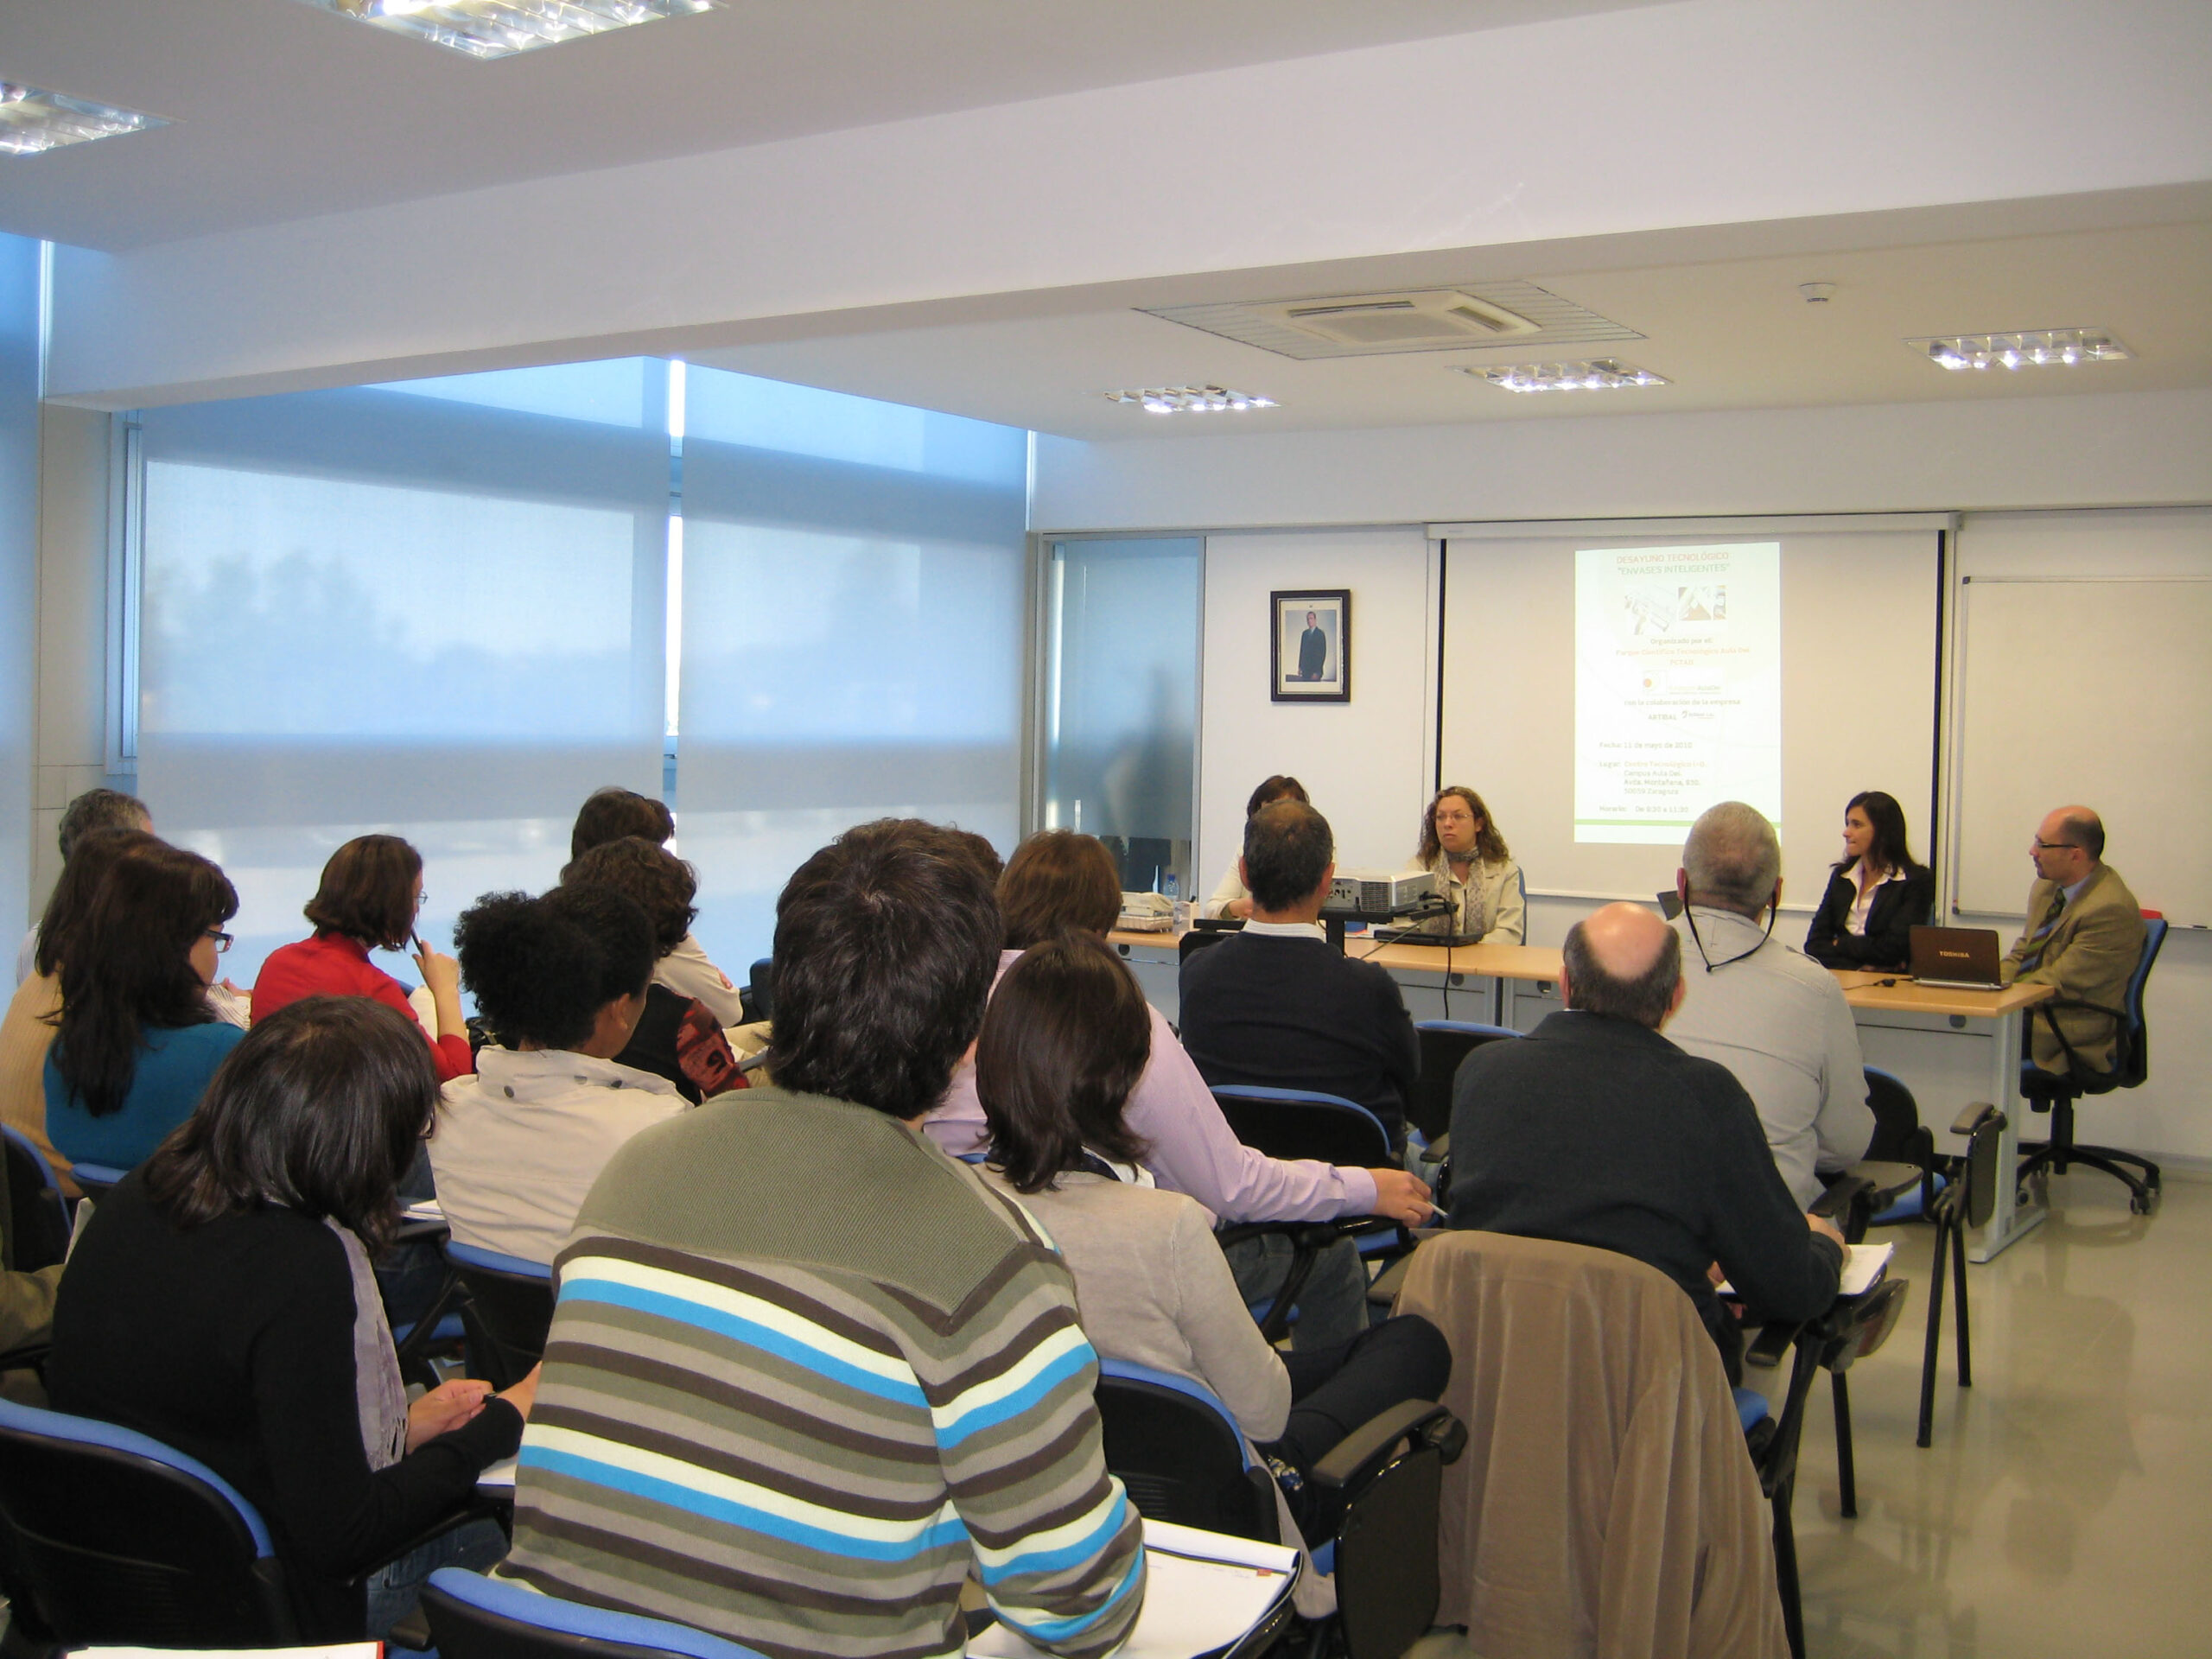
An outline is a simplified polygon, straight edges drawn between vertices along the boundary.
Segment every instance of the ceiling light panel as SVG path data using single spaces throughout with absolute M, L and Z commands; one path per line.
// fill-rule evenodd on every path
M 1529 392 L 1615 390 L 1671 384 L 1666 378 L 1609 357 L 1582 360 L 1491 365 L 1460 365 L 1459 372 L 1511 391 Z
M 1103 394 L 1107 400 L 1120 404 L 1135 405 L 1152 414 L 1217 412 L 1239 412 L 1278 407 L 1274 400 L 1253 393 L 1212 385 L 1120 390 Z
M 164 118 L 7 81 L 0 81 L 0 155 L 27 157 L 63 146 L 169 125 Z
M 1511 280 L 1429 289 L 1314 296 L 1289 300 L 1221 302 L 1143 308 L 1149 315 L 1299 360 L 1471 348 L 1496 343 L 1522 352 L 1643 339 L 1640 333 L 1525 281 Z
M 303 0 L 303 3 L 396 33 L 423 40 L 479 60 L 494 59 L 631 26 L 712 10 L 717 0 Z
M 1907 346 L 1946 369 L 1955 371 L 2074 365 L 2085 363 L 2129 359 L 2133 353 L 2102 328 L 2067 328 L 1910 340 Z

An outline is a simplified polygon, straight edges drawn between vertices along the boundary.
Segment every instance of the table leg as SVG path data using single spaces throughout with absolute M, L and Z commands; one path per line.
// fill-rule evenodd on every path
M 2040 1201 L 2020 1202 L 2018 1180 L 2019 1116 L 2024 1107 L 2018 1088 L 2024 1014 L 2017 1008 L 1997 1020 L 1992 1044 L 1993 1060 L 1990 1097 L 2005 1115 L 2005 1127 L 1999 1140 L 1995 1206 L 1988 1224 L 1969 1239 L 1968 1259 L 1979 1264 L 1987 1262 L 2046 1219 L 2047 1209 Z

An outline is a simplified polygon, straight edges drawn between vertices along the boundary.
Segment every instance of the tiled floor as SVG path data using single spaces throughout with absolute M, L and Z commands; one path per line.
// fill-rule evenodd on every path
M 2117 1182 L 2078 1170 L 2050 1183 L 2052 1217 L 1990 1264 L 1969 1267 L 1974 1386 L 1956 1387 L 1948 1297 L 1932 1448 L 1914 1447 L 1932 1230 L 1919 1226 L 1878 1231 L 1899 1247 L 1891 1271 L 1912 1281 L 1911 1300 L 1885 1347 L 1850 1371 L 1859 1516 L 1840 1519 L 1830 1396 L 1825 1376 L 1817 1382 L 1806 1420 L 1795 1510 L 1810 1659 L 2168 1659 L 2212 1655 L 2212 1184 L 2169 1174 L 2161 1209 L 2148 1219 L 2131 1216 Z M 1408 1659 L 1471 1659 L 1465 1637 L 1438 1631 L 1418 1644 Z M 1779 1391 L 1786 1364 L 1777 1372 L 1751 1374 Z
M 1807 1418 L 1796 1509 L 1809 1653 L 1822 1659 L 1973 1659 L 1978 1656 L 2094 1656 L 2094 1659 L 2212 1654 L 2212 1185 L 2171 1176 L 2159 1211 L 2147 1219 L 2130 1215 L 2117 1182 L 2079 1169 L 2051 1181 L 2052 1218 L 1991 1263 L 1968 1268 L 1975 1384 L 1958 1389 L 1946 1333 L 1932 1448 L 1912 1446 L 1931 1234 L 1928 1228 L 1892 1229 L 1913 1301 L 1885 1349 L 1850 1372 L 1859 1516 L 1840 1518 L 1832 1417 L 1823 1378 Z

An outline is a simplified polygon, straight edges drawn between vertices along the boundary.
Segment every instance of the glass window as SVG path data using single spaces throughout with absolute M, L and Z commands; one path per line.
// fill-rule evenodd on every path
M 1050 566 L 1045 760 L 1045 826 L 1077 830 L 1103 838 L 1121 861 L 1124 891 L 1156 891 L 1192 899 L 1191 863 L 1195 779 L 1202 541 L 1197 537 L 1114 541 L 1078 540 L 1054 543 Z

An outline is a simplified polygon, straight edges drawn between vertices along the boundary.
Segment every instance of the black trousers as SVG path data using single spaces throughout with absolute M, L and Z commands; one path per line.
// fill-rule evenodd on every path
M 1282 1356 L 1292 1384 L 1293 1403 L 1283 1435 L 1259 1447 L 1262 1453 L 1297 1470 L 1303 1484 L 1286 1492 L 1291 1510 L 1310 1546 L 1333 1537 L 1343 1518 L 1342 1494 L 1323 1492 L 1310 1478 L 1310 1470 L 1355 1430 L 1402 1401 L 1440 1399 L 1449 1379 L 1452 1356 L 1445 1338 L 1433 1325 L 1417 1314 L 1391 1317 L 1343 1343 L 1325 1349 L 1294 1351 Z

